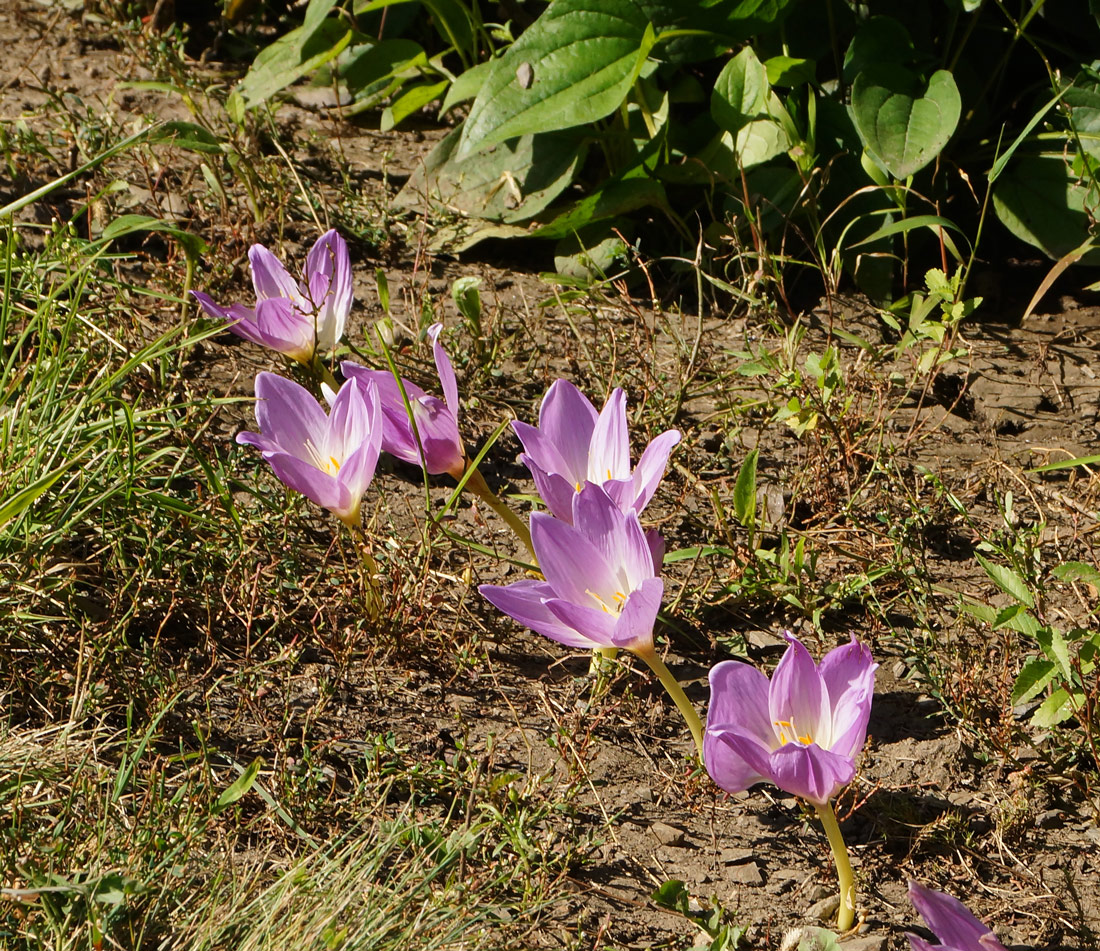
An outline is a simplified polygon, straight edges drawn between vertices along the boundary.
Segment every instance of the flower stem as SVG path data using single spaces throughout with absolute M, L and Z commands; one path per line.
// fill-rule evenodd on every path
M 826 832 L 837 868 L 840 897 L 837 925 L 840 932 L 847 932 L 853 925 L 855 909 L 855 888 L 854 877 L 846 846 L 831 803 L 815 806 L 817 814 Z
M 651 647 L 643 651 L 635 651 L 657 676 L 667 692 L 671 696 L 691 731 L 701 760 L 703 753 L 703 727 L 697 712 L 684 692 L 679 682 Z
M 318 384 L 323 383 L 327 384 L 332 390 L 335 393 L 339 391 L 340 385 L 331 371 L 321 358 L 320 354 L 315 352 L 311 361 L 307 366 L 308 369 Z
M 537 565 L 537 557 L 532 546 L 530 531 L 528 527 L 490 488 L 479 470 L 474 467 L 466 471 L 466 486 L 480 498 L 498 515 L 504 520 L 527 549 L 530 554 L 533 563 Z
M 361 524 L 357 515 L 344 521 L 352 536 L 359 550 L 363 580 L 366 593 L 367 605 L 367 613 L 370 620 L 375 621 L 381 616 L 383 606 L 381 595 L 375 580 L 378 574 L 378 566 L 370 550 L 368 537 Z

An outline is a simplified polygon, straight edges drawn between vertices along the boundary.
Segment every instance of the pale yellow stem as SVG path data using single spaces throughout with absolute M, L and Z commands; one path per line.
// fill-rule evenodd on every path
M 827 803 L 814 807 L 827 835 L 837 869 L 840 898 L 837 926 L 841 934 L 852 928 L 855 912 L 855 887 L 854 876 L 846 846 L 831 803 Z
M 687 697 L 678 681 L 652 648 L 634 651 L 654 672 L 676 705 L 685 720 L 695 742 L 700 760 L 703 755 L 703 726 L 696 710 Z
M 369 539 L 362 527 L 359 514 L 342 520 L 351 533 L 354 540 L 359 550 L 362 573 L 367 600 L 367 612 L 370 620 L 375 621 L 381 616 L 383 606 L 381 594 L 377 587 L 376 580 L 378 573 L 377 563 L 369 549 Z

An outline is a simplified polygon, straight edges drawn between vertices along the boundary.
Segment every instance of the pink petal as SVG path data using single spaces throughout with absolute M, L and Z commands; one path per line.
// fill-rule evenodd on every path
M 743 791 L 759 782 L 771 781 L 769 751 L 768 747 L 761 745 L 755 737 L 740 733 L 736 728 L 712 730 L 708 728 L 704 736 L 703 758 L 708 772 L 717 785 L 728 792 L 734 793 Z
M 298 284 L 290 275 L 282 263 L 263 245 L 253 244 L 248 253 L 251 268 L 253 284 L 258 301 L 269 298 L 284 297 L 298 303 L 302 302 Z
M 441 400 L 433 396 L 422 396 L 411 403 L 416 423 L 416 432 L 424 451 L 424 468 L 431 474 L 449 473 L 456 478 L 460 478 L 464 468 L 464 453 L 460 442 L 456 419 L 450 408 Z
M 629 436 L 626 416 L 625 395 L 620 388 L 615 388 L 597 419 L 592 438 L 588 461 L 588 476 L 592 481 L 601 482 L 613 479 L 630 479 Z
M 770 753 L 776 742 L 769 714 L 769 683 L 767 677 L 753 666 L 737 661 L 724 661 L 714 666 L 709 673 L 711 697 L 706 719 L 707 729 L 731 729 L 753 738 Z
M 654 647 L 653 631 L 663 596 L 663 580 L 656 578 L 648 578 L 629 594 L 615 623 L 612 638 L 613 644 L 618 647 L 641 652 L 652 651 Z
M 534 513 L 530 520 L 533 547 L 537 556 L 540 569 L 558 597 L 577 604 L 589 605 L 598 610 L 599 604 L 593 593 L 608 597 L 617 590 L 617 580 L 597 548 L 574 527 L 543 513 Z
M 511 424 L 524 449 L 525 455 L 545 472 L 556 474 L 568 480 L 571 473 L 558 448 L 543 431 L 519 420 L 513 420 Z M 570 490 L 575 490 L 571 483 Z
M 773 674 L 769 694 L 769 715 L 778 736 L 780 731 L 786 733 L 788 739 L 809 737 L 810 741 L 819 743 L 826 747 L 830 746 L 832 721 L 828 695 L 815 663 L 802 643 L 789 634 L 784 634 L 790 645 Z
M 431 326 L 428 333 L 433 345 L 433 353 L 443 392 L 445 402 L 454 417 L 457 426 L 457 421 L 460 409 L 456 379 L 452 364 L 438 338 L 442 329 L 442 324 L 438 323 Z
M 276 444 L 280 449 L 312 464 L 317 461 L 319 454 L 325 443 L 328 419 L 324 411 L 309 391 L 293 381 L 269 372 L 261 372 L 256 376 L 255 389 L 257 398 L 256 417 L 262 434 Z
M 577 632 L 586 642 L 588 647 L 605 647 L 618 646 L 615 641 L 616 618 L 611 614 L 600 609 L 560 598 L 547 599 L 546 606 L 561 622 Z
M 634 509 L 640 513 L 648 504 L 665 473 L 669 456 L 672 449 L 680 442 L 681 434 L 676 430 L 668 430 L 652 440 L 644 451 L 633 473 Z
M 346 243 L 336 230 L 332 229 L 321 236 L 311 249 L 307 257 L 305 272 L 313 303 L 318 308 L 317 327 L 318 345 L 325 350 L 331 350 L 343 335 L 347 317 L 351 309 L 353 294 L 350 261 Z
M 572 484 L 560 475 L 547 472 L 525 454 L 521 454 L 520 458 L 530 471 L 537 491 L 551 513 L 556 517 L 570 524 L 572 523 L 572 504 L 576 491 Z
M 478 590 L 488 600 L 500 610 L 535 632 L 571 647 L 592 648 L 594 644 L 567 624 L 560 621 L 546 606 L 546 600 L 554 598 L 554 591 L 544 582 L 529 579 L 525 579 L 506 586 L 481 585 Z
M 549 442 L 555 446 L 566 467 L 559 473 L 574 483 L 584 481 L 588 471 L 588 460 L 592 436 L 598 416 L 594 407 L 575 385 L 564 379 L 558 379 L 550 386 L 541 404 L 539 418 L 539 428 Z
M 878 665 L 873 662 L 870 651 L 866 646 L 858 643 L 853 636 L 850 643 L 836 648 L 825 655 L 818 667 L 818 671 L 827 690 L 832 711 L 832 738 L 830 749 L 842 755 L 855 757 L 861 751 L 865 742 L 873 695 L 875 671 Z
M 1003 951 L 1003 947 L 991 930 L 974 916 L 961 901 L 946 893 L 928 888 L 915 881 L 909 881 L 909 897 L 928 927 L 945 947 L 965 951 Z
M 271 298 L 258 301 L 253 326 L 249 329 L 254 338 L 263 345 L 306 363 L 311 359 L 315 349 L 315 336 L 312 319 L 304 316 L 292 303 L 284 298 Z M 231 325 L 232 330 L 239 325 Z
M 816 744 L 805 746 L 792 741 L 780 747 L 771 754 L 771 779 L 780 788 L 794 795 L 807 800 L 816 805 L 824 805 L 855 777 L 855 766 L 852 760 L 823 749 Z
M 282 482 L 342 518 L 352 515 L 360 503 L 358 498 L 352 498 L 348 489 L 340 484 L 336 478 L 295 456 L 284 452 L 268 452 L 263 455 Z

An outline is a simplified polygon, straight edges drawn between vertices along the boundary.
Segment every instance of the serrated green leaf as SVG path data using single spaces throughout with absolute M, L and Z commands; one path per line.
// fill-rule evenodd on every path
M 1027 702 L 1046 689 L 1053 679 L 1057 671 L 1056 665 L 1051 661 L 1036 657 L 1030 657 L 1024 664 L 1012 689 L 1011 702 L 1015 704 Z
M 1046 698 L 1032 716 L 1031 723 L 1036 726 L 1045 728 L 1053 726 L 1063 722 L 1073 716 L 1083 700 L 1083 695 L 1078 694 L 1073 696 L 1064 688 L 1059 688 Z
M 739 471 L 734 491 L 734 510 L 739 523 L 744 527 L 749 527 L 755 522 L 756 508 L 756 483 L 758 456 L 758 449 L 753 448 L 746 456 Z
M 938 156 L 955 131 L 961 112 L 961 99 L 952 74 L 945 70 L 936 70 L 925 85 L 915 73 L 897 65 L 875 64 L 860 72 L 852 87 L 852 116 L 858 133 L 866 148 L 878 158 L 896 180 L 904 180 L 929 164 Z
M 1035 604 L 1031 593 L 1022 579 L 1010 568 L 990 562 L 981 555 L 976 553 L 975 557 L 989 576 L 1000 589 L 1028 607 L 1033 609 Z
M 522 135 L 559 130 L 594 122 L 615 112 L 624 101 L 656 39 L 647 14 L 634 0 L 602 0 L 595 8 L 589 0 L 555 0 L 503 55 L 493 61 L 493 69 L 475 100 L 463 128 L 456 155 L 460 160 L 487 146 Z
M 1047 658 L 1056 664 L 1063 679 L 1067 682 L 1073 682 L 1074 675 L 1068 646 L 1060 631 L 1048 627 L 1040 630 L 1036 636 L 1036 639 Z
M 1067 582 L 1082 581 L 1100 589 L 1100 572 L 1093 566 L 1077 561 L 1070 561 L 1054 567 L 1051 571 L 1051 575 L 1058 580 Z

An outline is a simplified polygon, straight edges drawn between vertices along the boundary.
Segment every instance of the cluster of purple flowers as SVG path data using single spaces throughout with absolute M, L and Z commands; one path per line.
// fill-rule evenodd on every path
M 600 412 L 574 384 L 559 378 L 549 388 L 540 407 L 538 427 L 517 420 L 511 424 L 524 449 L 521 456 L 548 511 L 530 516 L 530 544 L 542 577 L 478 588 L 487 600 L 531 630 L 573 648 L 628 649 L 667 675 L 654 650 L 654 627 L 662 600 L 664 542 L 655 529 L 644 530 L 640 518 L 659 485 L 681 433 L 671 429 L 652 439 L 632 469 L 625 393 L 616 387 Z M 856 760 L 865 743 L 877 668 L 867 647 L 853 639 L 815 662 L 800 641 L 787 633 L 788 648 L 770 680 L 755 667 L 736 661 L 719 662 L 710 672 L 711 697 L 705 731 L 677 684 L 665 682 L 693 727 L 709 776 L 729 793 L 766 781 L 813 804 L 827 823 L 832 798 L 855 777 Z M 443 399 L 389 373 L 345 361 L 340 368 L 347 382 L 337 391 L 322 383 L 329 413 L 305 387 L 272 373 L 260 373 L 255 380 L 259 433 L 242 432 L 236 440 L 257 447 L 282 481 L 354 527 L 360 524 L 360 508 L 382 450 L 433 473 L 462 478 L 468 465 L 458 427 L 459 401 L 455 372 L 440 340 L 441 324 L 429 328 Z M 301 280 L 295 280 L 269 250 L 257 244 L 248 253 L 257 301 L 255 308 L 217 305 L 206 293 L 194 292 L 205 311 L 239 335 L 311 367 L 342 338 L 352 301 L 351 267 L 345 241 L 330 230 L 310 250 Z M 1003 951 L 993 934 L 952 897 L 910 883 L 911 900 L 949 951 Z M 932 951 L 925 939 L 910 935 L 913 951 Z

